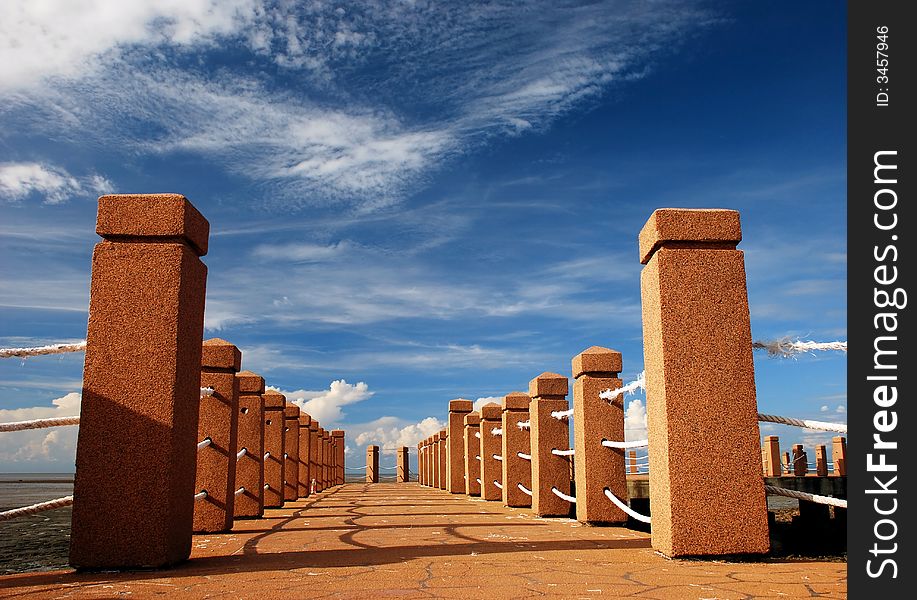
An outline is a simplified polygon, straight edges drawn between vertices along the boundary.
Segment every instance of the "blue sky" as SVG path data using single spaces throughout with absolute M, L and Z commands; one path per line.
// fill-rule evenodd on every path
M 243 350 L 243 365 L 306 405 L 325 424 L 346 429 L 357 458 L 366 443 L 407 444 L 438 429 L 449 399 L 501 397 L 545 370 L 569 374 L 571 356 L 594 344 L 622 351 L 625 382 L 643 370 L 636 234 L 653 210 L 662 207 L 718 207 L 741 211 L 754 339 L 789 336 L 822 341 L 846 338 L 846 7 L 833 2 L 790 2 L 382 3 L 313 2 L 294 8 L 275 2 L 194 0 L 124 3 L 94 0 L 90 7 L 44 10 L 41 2 L 13 1 L 0 29 L 0 346 L 25 346 L 84 338 L 96 200 L 101 193 L 183 192 L 211 222 L 205 337 L 227 338 Z M 760 410 L 826 420 L 846 420 L 846 356 L 834 353 L 780 360 L 755 355 Z M 0 361 L 0 422 L 77 411 L 83 355 Z M 8 434 L 0 441 L 0 471 L 71 470 L 75 431 Z M 766 425 L 787 442 L 825 440 L 830 436 Z

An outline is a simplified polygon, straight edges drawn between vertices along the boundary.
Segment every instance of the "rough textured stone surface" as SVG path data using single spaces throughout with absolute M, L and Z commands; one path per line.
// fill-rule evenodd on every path
M 553 493 L 551 488 L 555 487 L 563 494 L 570 494 L 571 475 L 569 457 L 553 455 L 552 449 L 563 450 L 569 449 L 569 430 L 567 420 L 556 419 L 549 414 L 554 411 L 563 411 L 568 409 L 568 402 L 562 399 L 533 397 L 530 406 L 530 422 L 532 477 L 532 509 L 535 514 L 541 516 L 568 516 L 571 512 L 570 504 Z
M 832 438 L 832 458 L 834 475 L 839 476 L 846 476 L 846 465 L 847 455 L 846 438 L 842 436 L 836 436 Z
M 540 397 L 545 398 L 561 398 L 566 397 L 568 390 L 568 381 L 566 377 L 557 373 L 545 372 L 530 381 L 529 386 L 529 396 L 532 398 Z
M 739 214 L 737 211 L 721 209 L 656 209 L 639 234 L 640 263 L 646 265 L 653 253 L 661 247 L 668 245 L 675 248 L 712 247 L 734 248 L 742 240 Z
M 731 211 L 656 211 L 640 235 L 648 259 L 641 275 L 649 443 L 651 504 L 654 548 L 669 556 L 765 553 L 769 549 L 766 501 L 761 480 L 760 451 L 749 316 L 743 253 L 732 248 L 740 237 L 737 214 Z M 716 462 L 708 460 L 711 440 L 731 451 L 718 454 Z M 667 243 L 671 238 L 681 243 L 673 246 Z
M 438 458 L 439 474 L 439 489 L 446 490 L 447 486 L 448 446 L 448 430 L 441 430 L 439 433 Z
M 464 459 L 465 455 L 464 438 L 464 415 L 472 411 L 473 404 L 472 400 L 460 399 L 454 399 L 449 402 L 449 407 L 447 431 L 448 438 L 447 443 L 448 460 L 447 465 L 447 490 L 453 493 L 465 493 L 465 482 Z
M 410 481 L 410 456 L 408 447 L 399 447 L 396 451 L 396 483 L 405 483 Z
M 310 494 L 310 479 L 311 455 L 312 421 L 311 416 L 304 412 L 300 412 L 299 423 L 299 444 L 298 477 L 298 494 L 299 498 L 307 498 Z M 316 421 L 316 430 L 318 425 Z
M 503 487 L 501 497 L 504 505 L 510 507 L 531 507 L 531 497 L 518 488 L 519 483 L 531 491 L 531 462 L 519 457 L 517 453 L 531 454 L 529 430 L 518 427 L 518 423 L 529 420 L 529 405 L 531 400 L 528 395 L 520 392 L 513 392 L 504 396 L 501 423 L 503 431 L 501 438 L 502 476 Z
M 303 483 L 302 470 L 300 472 L 300 485 L 305 484 L 307 491 L 307 495 L 310 495 L 316 491 L 313 481 L 315 479 L 318 469 L 318 462 L 321 458 L 319 449 L 318 438 L 320 427 L 319 421 L 313 419 L 309 425 L 308 435 L 309 447 L 307 477 Z
M 623 382 L 617 376 L 622 367 L 621 353 L 611 349 L 594 346 L 572 359 L 574 380 L 573 424 L 576 494 L 576 516 L 579 521 L 590 523 L 625 523 L 628 516 L 605 496 L 604 490 L 608 488 L 615 496 L 626 502 L 627 496 L 624 450 L 608 448 L 601 445 L 602 440 L 624 441 L 624 399 L 619 397 L 610 402 L 599 397 L 602 390 L 622 388 Z
M 366 450 L 366 483 L 379 483 L 379 446 L 375 445 L 369 445 Z
M 432 475 L 432 487 L 437 488 L 441 488 L 441 476 L 442 478 L 441 468 L 442 464 L 440 459 L 441 455 L 441 441 L 440 434 L 438 432 L 432 436 L 433 438 L 431 459 L 433 464 Z
M 264 503 L 265 507 L 278 507 L 284 504 L 284 472 L 285 466 L 284 455 L 285 451 L 284 418 L 285 396 L 273 390 L 268 390 L 263 395 L 265 405 L 264 428 L 265 434 L 264 481 Z
M 287 403 L 284 409 L 284 430 L 285 446 L 284 469 L 284 501 L 296 501 L 299 496 L 299 442 L 300 438 L 299 423 L 300 411 L 299 407 L 291 403 Z
M 223 340 L 212 339 L 202 342 L 202 357 L 201 386 L 213 388 L 213 395 L 200 397 L 198 432 L 198 441 L 210 438 L 212 444 L 198 451 L 197 460 L 195 491 L 207 491 L 207 497 L 195 502 L 193 530 L 197 533 L 227 531 L 232 528 L 235 484 L 235 467 L 237 447 L 238 405 L 238 381 L 235 374 L 239 367 L 241 354 L 235 346 Z
M 764 471 L 764 475 L 770 477 L 778 477 L 782 474 L 782 470 L 780 454 L 779 436 L 765 436 L 763 443 Z
M 432 436 L 429 436 L 426 441 L 426 459 L 425 464 L 426 485 L 433 488 L 434 476 L 434 440 Z
M 313 461 L 310 470 L 312 480 L 311 482 L 315 492 L 322 492 L 324 489 L 324 478 L 325 446 L 324 442 L 325 436 L 325 429 L 319 426 L 313 437 L 313 447 L 314 453 L 312 457 Z
M 125 196 L 104 196 L 99 203 L 98 232 L 109 240 L 97 244 L 93 254 L 87 344 L 83 376 L 81 419 L 76 457 L 70 560 L 72 565 L 90 568 L 168 565 L 185 559 L 190 552 L 193 521 L 204 300 L 207 269 L 198 257 L 201 245 L 206 250 L 207 222 L 200 216 L 201 233 L 183 229 L 172 244 L 158 238 L 157 222 L 171 221 L 179 210 L 197 212 L 185 199 L 179 208 L 176 201 L 151 196 L 138 203 Z M 123 216 L 118 205 L 124 203 L 137 204 L 128 217 Z
M 246 490 L 235 496 L 234 511 L 234 518 L 258 518 L 263 514 L 264 506 L 264 424 L 264 379 L 251 371 L 243 371 L 236 375 L 239 382 L 238 449 L 246 448 L 246 453 L 236 461 L 236 487 Z
M 464 469 L 466 474 L 465 483 L 465 493 L 470 496 L 480 496 L 481 488 L 479 481 L 480 477 L 480 466 L 478 458 L 479 454 L 480 444 L 477 434 L 479 435 L 480 415 L 476 412 L 470 412 L 465 415 L 464 420 L 464 430 L 465 460 Z
M 493 429 L 502 427 L 502 407 L 494 403 L 483 405 L 480 410 L 481 418 L 479 430 L 480 434 L 480 443 L 479 450 L 480 458 L 481 498 L 490 501 L 502 501 L 502 490 L 493 482 L 503 483 L 502 472 L 502 462 L 493 455 L 502 456 L 502 441 L 500 436 L 493 435 Z
M 824 477 L 828 475 L 826 446 L 824 444 L 816 445 L 816 475 L 819 477 Z
M 330 431 L 325 431 L 323 439 L 324 445 L 323 483 L 324 489 L 328 489 L 333 485 L 332 481 L 333 463 L 333 444 Z
M 99 197 L 96 233 L 106 239 L 130 241 L 141 238 L 187 243 L 198 256 L 206 255 L 208 247 L 209 223 L 184 196 L 177 194 L 119 194 Z
M 369 597 L 526 599 L 535 597 L 574 598 L 799 598 L 846 599 L 847 563 L 809 559 L 752 562 L 668 560 L 651 550 L 649 534 L 618 527 L 584 527 L 569 519 L 538 519 L 527 510 L 506 508 L 496 503 L 444 494 L 413 484 L 351 484 L 312 500 L 304 500 L 266 511 L 265 520 L 240 522 L 232 533 L 195 536 L 191 560 L 171 570 L 116 573 L 39 572 L 0 577 L 0 594 L 42 600 L 64 596 L 85 597 L 254 598 L 340 598 L 358 600 Z
M 794 444 L 792 447 L 792 464 L 794 476 L 805 476 L 807 472 L 807 453 L 805 452 L 802 444 Z
M 345 430 L 332 430 L 332 436 L 336 441 L 335 452 L 336 456 L 335 465 L 335 485 L 342 485 L 345 480 Z
M 419 442 L 417 446 L 418 450 L 418 465 L 417 465 L 418 483 L 421 485 L 425 485 L 424 480 L 424 446 L 423 442 Z

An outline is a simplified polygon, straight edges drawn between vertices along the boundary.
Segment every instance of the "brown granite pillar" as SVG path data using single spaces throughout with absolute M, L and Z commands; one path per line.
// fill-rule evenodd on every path
M 440 432 L 433 435 L 433 448 L 432 452 L 433 470 L 433 487 L 439 489 L 441 486 L 443 478 L 442 467 L 442 463 L 440 459 L 442 452 L 442 441 Z
M 641 279 L 649 441 L 651 506 L 654 548 L 667 556 L 746 554 L 761 554 L 769 551 L 766 499 L 761 480 L 759 437 L 748 304 L 743 253 L 735 248 L 741 237 L 739 213 L 729 210 L 660 209 L 654 212 L 639 235 L 641 263 L 645 264 Z M 710 461 L 714 448 L 730 448 Z
M 823 443 L 816 446 L 816 475 L 820 477 L 826 477 L 828 473 L 827 464 L 827 456 L 826 447 Z
M 343 485 L 345 481 L 345 442 L 344 438 L 345 434 L 344 430 L 332 430 L 332 435 L 336 443 L 335 448 L 335 485 Z
M 555 494 L 552 488 L 564 494 L 570 495 L 571 482 L 569 457 L 556 455 L 551 450 L 569 450 L 569 427 L 566 419 L 558 419 L 551 416 L 551 412 L 568 410 L 568 403 L 565 398 L 568 391 L 568 379 L 562 375 L 546 372 L 531 380 L 529 386 L 529 394 L 532 399 L 530 406 L 531 456 L 532 468 L 532 509 L 538 516 L 565 516 L 571 513 L 570 504 Z
M 324 453 L 323 476 L 323 488 L 328 490 L 332 485 L 331 477 L 333 456 L 332 441 L 330 431 L 324 431 Z
M 448 458 L 448 430 L 441 430 L 439 434 L 440 438 L 438 449 L 439 481 L 438 489 L 447 490 L 447 470 L 449 461 Z
M 399 447 L 396 451 L 396 482 L 399 483 L 409 482 L 410 480 L 409 452 L 408 447 Z
M 447 430 L 448 437 L 447 444 L 448 452 L 447 475 L 447 490 L 451 493 L 465 493 L 465 477 L 464 416 L 472 410 L 473 401 L 464 399 L 454 399 L 449 402 L 449 408 Z
M 379 446 L 375 445 L 369 445 L 366 450 L 366 483 L 379 483 Z
M 206 533 L 227 531 L 232 528 L 235 481 L 236 443 L 238 420 L 238 384 L 235 374 L 240 369 L 241 353 L 233 344 L 220 339 L 211 339 L 203 342 L 202 349 L 201 386 L 213 389 L 213 393 L 200 398 L 198 433 L 199 443 L 210 443 L 198 449 L 195 488 L 196 492 L 206 492 L 206 496 L 195 502 L 193 524 L 194 532 Z
M 764 439 L 763 449 L 764 461 L 764 475 L 767 477 L 778 477 L 782 475 L 782 470 L 780 456 L 779 436 L 766 436 Z
M 322 430 L 319 421 L 313 420 L 310 426 L 310 432 L 309 436 L 310 444 L 309 469 L 309 479 L 307 483 L 310 495 L 321 491 L 317 480 L 318 477 L 319 467 L 322 459 L 321 447 L 319 442 Z
M 622 388 L 623 382 L 618 376 L 622 368 L 621 352 L 594 345 L 572 359 L 572 368 L 574 380 L 574 450 L 576 493 L 576 515 L 578 521 L 590 523 L 623 523 L 627 521 L 627 515 L 604 495 L 606 488 L 623 502 L 627 503 L 628 493 L 625 468 L 624 449 L 602 447 L 603 440 L 623 442 L 625 437 L 624 422 L 625 410 L 623 397 L 619 396 L 610 402 L 598 396 L 603 390 Z
M 832 438 L 832 450 L 833 472 L 834 476 L 846 476 L 846 461 L 847 453 L 846 438 L 842 436 L 836 436 Z
M 297 486 L 299 498 L 304 498 L 310 496 L 311 460 L 311 455 L 312 421 L 311 416 L 304 412 L 300 411 L 299 422 L 299 446 L 298 469 L 298 479 Z
M 500 435 L 502 463 L 501 481 L 503 485 L 501 498 L 504 505 L 510 507 L 531 507 L 531 496 L 520 489 L 519 484 L 531 492 L 531 461 L 518 455 L 531 455 L 529 428 L 522 428 L 517 424 L 529 421 L 529 407 L 531 399 L 527 394 L 520 392 L 512 392 L 504 397 L 502 403 L 502 417 L 501 421 L 502 435 Z
M 282 506 L 284 502 L 283 484 L 285 463 L 284 458 L 285 447 L 284 424 L 284 416 L 285 396 L 273 390 L 268 390 L 262 395 L 265 403 L 264 429 L 265 443 L 263 459 L 264 463 L 264 506 L 274 508 Z
M 104 238 L 93 252 L 87 343 L 83 375 L 81 420 L 78 435 L 69 563 L 76 568 L 162 567 L 189 557 L 193 524 L 204 302 L 207 269 L 199 257 L 206 254 L 210 224 L 182 195 L 110 195 L 99 198 L 96 232 Z
M 433 442 L 432 436 L 424 440 L 425 450 L 425 485 L 428 487 L 432 487 L 433 483 L 433 462 L 432 458 Z
M 481 498 L 490 501 L 501 501 L 503 480 L 502 471 L 502 443 L 501 436 L 493 435 L 493 430 L 502 427 L 502 406 L 495 403 L 490 403 L 481 407 L 480 413 L 481 417 L 479 429 L 480 437 L 479 453 L 481 458 L 480 464 Z
M 480 496 L 481 491 L 480 478 L 480 457 L 479 455 L 480 443 L 479 439 L 480 435 L 479 429 L 480 419 L 479 413 L 472 411 L 464 415 L 464 436 L 465 456 L 464 460 L 465 484 L 465 493 L 470 496 Z
M 288 402 L 284 409 L 284 432 L 285 444 L 284 467 L 284 501 L 294 501 L 299 498 L 299 443 L 300 437 L 299 424 L 300 410 L 297 405 Z
M 263 515 L 264 503 L 264 413 L 264 379 L 251 371 L 241 371 L 237 376 L 239 382 L 238 449 L 236 467 L 236 495 L 234 505 L 234 518 L 259 518 Z
M 804 450 L 802 444 L 794 444 L 792 447 L 792 456 L 793 474 L 796 476 L 805 476 L 807 473 L 807 454 Z
M 628 472 L 631 474 L 638 474 L 637 461 L 637 455 L 636 451 L 632 450 L 629 453 L 629 468 Z

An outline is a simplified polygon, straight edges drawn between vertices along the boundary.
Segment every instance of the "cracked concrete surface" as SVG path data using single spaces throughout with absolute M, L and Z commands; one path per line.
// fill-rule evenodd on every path
M 232 533 L 195 535 L 191 560 L 171 569 L 114 573 L 43 572 L 0 577 L 0 596 L 22 598 L 96 598 L 161 596 L 195 598 L 349 598 L 384 597 L 419 598 L 527 598 L 543 596 L 575 599 L 635 597 L 661 599 L 846 598 L 846 563 L 814 560 L 767 560 L 756 562 L 669 560 L 652 551 L 648 534 L 619 527 L 587 527 L 569 519 L 537 518 L 527 509 L 505 508 L 500 504 L 407 483 L 350 483 L 264 513 L 264 519 L 236 520 Z

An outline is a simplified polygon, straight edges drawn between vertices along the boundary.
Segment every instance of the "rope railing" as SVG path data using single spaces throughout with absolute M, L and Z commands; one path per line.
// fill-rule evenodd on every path
M 503 489 L 503 485 L 499 482 L 496 480 L 494 480 L 493 483 L 497 488 L 502 490 Z
M 265 452 L 263 458 L 265 460 L 266 460 L 271 457 L 271 453 L 269 452 Z
M 503 461 L 503 459 L 502 455 L 494 454 L 492 454 L 492 458 L 498 461 Z
M 215 392 L 214 388 L 210 387 L 201 387 L 200 390 L 200 398 L 213 396 Z
M 480 439 L 480 432 L 478 431 L 477 430 L 474 434 L 476 438 Z
M 517 485 L 518 489 L 529 496 L 532 496 L 532 491 L 524 486 L 523 487 L 522 483 L 518 483 Z
M 601 446 L 616 449 L 631 449 L 648 447 L 648 439 L 641 439 L 643 440 L 625 441 L 619 441 L 601 440 Z
M 521 452 L 517 452 L 517 456 L 522 459 L 525 460 L 531 461 L 532 458 L 530 454 L 526 454 Z
M 243 447 L 242 449 L 238 451 L 236 455 L 237 459 L 237 460 L 242 458 L 243 457 L 248 453 L 247 448 Z
M 73 504 L 73 495 L 63 497 L 23 507 L 0 512 L 0 522 L 5 521 L 24 516 L 32 515 L 49 510 L 65 507 Z
M 574 456 L 575 452 L 575 449 L 563 450 L 559 450 L 555 448 L 551 451 L 553 455 L 562 456 Z
M 599 395 L 599 397 L 610 402 L 620 396 L 633 393 L 639 389 L 646 390 L 645 371 L 642 371 L 638 376 L 636 380 L 632 381 L 620 388 L 613 390 L 610 389 L 602 391 Z
M 23 358 L 33 356 L 58 354 L 85 351 L 86 347 L 86 340 L 74 343 L 61 343 L 35 347 L 9 348 L 4 348 L 0 349 L 0 358 L 5 358 L 18 357 Z
M 207 498 L 208 494 L 209 493 L 205 490 L 201 490 L 201 491 L 195 494 L 194 495 L 194 500 L 197 501 Z
M 5 423 L 0 423 L 0 432 L 9 432 L 72 425 L 79 425 L 80 416 L 72 416 L 70 417 L 62 417 L 39 419 Z
M 765 350 L 771 356 L 777 356 L 787 358 L 802 353 L 811 353 L 817 351 L 838 351 L 847 352 L 847 341 L 820 342 L 796 340 L 794 341 L 788 338 L 783 338 L 778 340 L 760 341 L 754 341 L 751 346 L 755 350 Z
M 832 497 L 813 494 L 769 485 L 764 485 L 765 490 L 767 494 L 777 495 L 833 506 L 847 509 L 847 500 Z
M 604 492 L 605 496 L 609 498 L 616 506 L 628 515 L 638 521 L 649 524 L 651 523 L 651 517 L 643 515 L 631 509 L 626 503 L 622 501 L 614 495 L 609 488 L 605 487 Z
M 573 409 L 570 409 L 562 411 L 551 411 L 550 416 L 556 419 L 560 420 L 572 418 L 574 411 Z
M 523 421 L 517 422 L 517 427 L 520 429 L 530 429 L 530 422 L 528 419 L 527 421 Z
M 847 425 L 845 424 L 803 419 L 799 419 L 788 417 L 758 413 L 758 420 L 764 422 L 769 422 L 822 431 L 828 431 L 844 433 L 848 433 Z
M 502 428 L 498 428 L 496 427 L 491 430 L 492 435 L 497 436 L 502 436 L 503 432 Z
M 482 485 L 482 482 L 480 478 L 476 478 L 476 482 L 480 485 Z
M 238 496 L 243 494 L 247 491 L 245 487 L 241 487 L 237 489 L 236 489 L 234 493 L 235 496 Z
M 206 438 L 197 444 L 197 450 L 201 450 L 209 446 L 213 443 L 211 438 L 210 437 L 206 437 Z
M 563 493 L 559 491 L 556 487 L 552 486 L 551 491 L 558 497 L 568 502 L 572 503 L 576 503 L 576 498 Z

